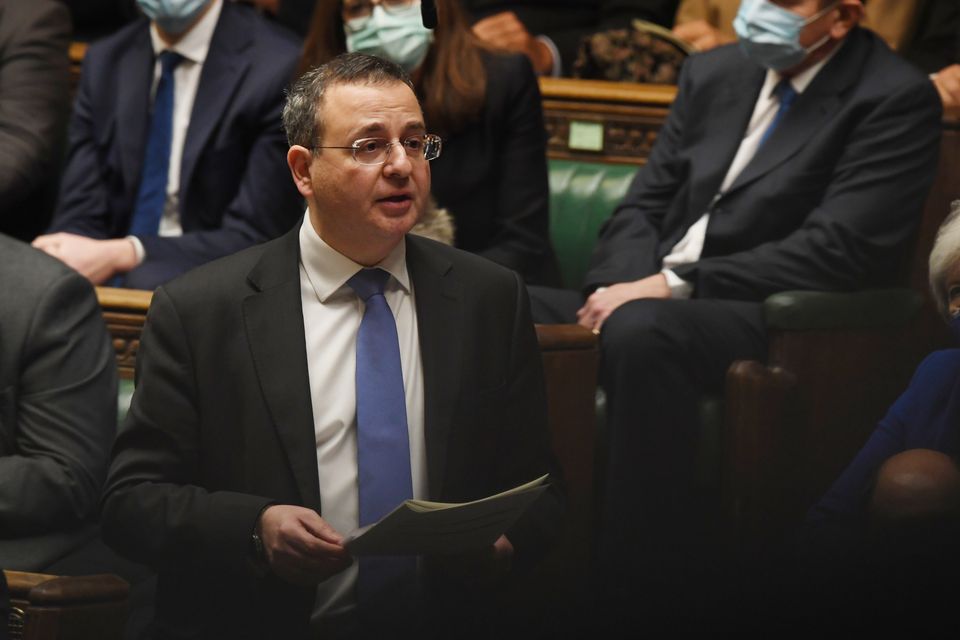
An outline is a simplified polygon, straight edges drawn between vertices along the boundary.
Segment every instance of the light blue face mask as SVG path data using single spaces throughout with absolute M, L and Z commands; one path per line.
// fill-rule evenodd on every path
M 385 58 L 399 65 L 409 73 L 418 67 L 426 56 L 433 38 L 433 31 L 422 26 L 420 3 L 413 3 L 410 7 L 388 12 L 380 5 L 375 5 L 370 16 L 351 20 L 345 24 L 347 52 L 360 52 Z
M 137 0 L 138 5 L 145 15 L 156 23 L 159 28 L 168 33 L 176 35 L 186 30 L 197 15 L 211 0 Z
M 829 34 L 805 49 L 799 42 L 800 33 L 803 28 L 835 8 L 839 1 L 833 3 L 806 19 L 767 0 L 743 0 L 734 21 L 734 27 L 739 39 L 740 47 L 748 58 L 769 69 L 783 71 L 798 65 L 812 52 L 820 47 L 829 40 Z

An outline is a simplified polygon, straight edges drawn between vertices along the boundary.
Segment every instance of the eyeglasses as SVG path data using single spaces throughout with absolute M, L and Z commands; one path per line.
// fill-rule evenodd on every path
M 440 156 L 442 141 L 438 135 L 430 134 L 416 134 L 396 141 L 392 141 L 385 138 L 364 138 L 356 140 L 349 146 L 315 146 L 314 149 L 347 149 L 352 151 L 353 158 L 360 164 L 369 165 L 378 165 L 383 164 L 387 161 L 392 145 L 400 144 L 409 158 L 418 160 L 422 159 L 430 161 Z
M 420 4 L 419 0 L 345 0 L 342 5 L 341 14 L 345 24 L 353 20 L 369 18 L 372 14 L 374 5 L 379 4 L 383 9 L 389 13 L 393 13 L 402 11 L 411 7 Z M 348 28 L 362 28 L 363 24 L 357 25 L 351 25 L 347 24 Z

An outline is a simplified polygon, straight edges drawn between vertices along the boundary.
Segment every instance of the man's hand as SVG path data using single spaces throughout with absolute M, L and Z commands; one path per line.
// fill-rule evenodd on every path
M 677 37 L 691 44 L 701 51 L 706 51 L 721 45 L 727 44 L 735 41 L 735 39 L 731 38 L 714 27 L 704 20 L 696 20 L 675 26 L 673 32 Z
M 438 573 L 460 585 L 479 591 L 488 590 L 495 586 L 508 575 L 511 568 L 514 549 L 512 544 L 505 535 L 501 535 L 493 545 L 476 551 L 459 554 L 429 556 L 425 558 L 432 572 Z
M 342 545 L 343 537 L 328 524 L 313 510 L 291 505 L 273 505 L 263 511 L 257 525 L 257 532 L 261 539 L 269 567 L 280 578 L 294 584 L 312 586 L 347 568 L 352 562 L 350 555 Z
M 136 253 L 132 242 L 126 239 L 98 240 L 74 234 L 61 232 L 37 237 L 32 243 L 33 246 L 57 258 L 84 276 L 95 285 L 102 284 L 118 273 L 128 272 L 137 266 Z
M 530 34 L 514 12 L 508 11 L 483 18 L 472 27 L 476 36 L 492 46 L 514 52 L 526 54 L 531 61 L 536 72 L 541 75 L 550 74 L 554 65 L 553 54 L 548 46 Z
M 588 297 L 584 306 L 577 312 L 578 324 L 599 333 L 602 325 L 612 312 L 622 305 L 633 300 L 645 298 L 659 298 L 664 299 L 672 297 L 664 274 L 659 273 L 637 281 L 612 285 L 598 290 Z
M 940 95 L 944 107 L 944 111 L 953 115 L 960 115 L 960 64 L 954 64 L 943 69 L 932 76 L 932 80 Z

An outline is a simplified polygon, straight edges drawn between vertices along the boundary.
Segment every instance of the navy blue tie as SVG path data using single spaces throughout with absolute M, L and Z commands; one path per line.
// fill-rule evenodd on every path
M 763 134 L 759 143 L 758 148 L 762 146 L 781 123 L 791 106 L 799 95 L 793 87 L 788 78 L 782 78 L 773 91 L 778 95 L 779 103 L 779 108 L 773 120 Z
M 174 69 L 184 59 L 181 55 L 171 51 L 164 51 L 159 56 L 161 67 L 161 73 L 155 94 L 147 143 L 145 151 L 140 183 L 129 232 L 130 235 L 152 236 L 157 234 L 166 199 L 173 126 L 174 94 Z
M 383 293 L 389 274 L 381 269 L 362 269 L 349 280 L 348 284 L 366 304 L 357 339 L 356 358 L 357 433 L 358 463 L 359 523 L 363 526 L 378 521 L 405 500 L 412 498 L 412 483 L 405 397 L 396 322 Z M 362 558 L 359 567 L 358 589 L 361 603 L 370 601 L 389 584 L 396 584 L 415 570 L 415 557 L 398 558 Z

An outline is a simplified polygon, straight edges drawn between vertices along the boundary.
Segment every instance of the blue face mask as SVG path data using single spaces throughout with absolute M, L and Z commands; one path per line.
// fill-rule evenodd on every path
M 207 5 L 210 0 L 137 0 L 139 7 L 146 16 L 156 23 L 159 28 L 168 33 L 176 35 L 186 30 L 200 11 Z
M 743 0 L 734 22 L 734 27 L 739 39 L 740 46 L 747 57 L 764 67 L 776 71 L 784 71 L 800 64 L 810 53 L 829 41 L 829 34 L 806 49 L 799 42 L 800 33 L 803 28 L 832 10 L 839 2 L 835 2 L 808 18 L 804 18 L 767 0 Z
M 420 3 L 413 3 L 410 7 L 388 12 L 379 5 L 375 5 L 370 16 L 351 20 L 345 24 L 346 38 L 346 45 L 348 52 L 360 52 L 384 58 L 401 66 L 409 73 L 418 67 L 426 56 L 433 38 L 433 32 L 422 25 Z

